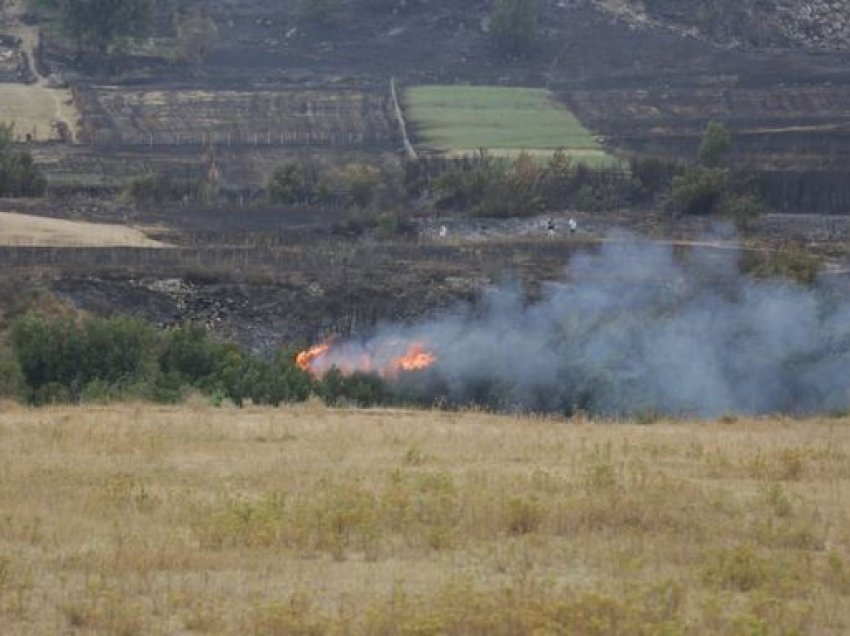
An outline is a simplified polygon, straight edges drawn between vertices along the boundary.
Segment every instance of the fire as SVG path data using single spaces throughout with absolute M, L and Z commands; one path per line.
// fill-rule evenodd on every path
M 408 349 L 406 354 L 395 359 L 392 362 L 393 367 L 403 371 L 416 371 L 426 369 L 434 365 L 437 359 L 435 355 L 429 351 L 421 343 L 413 343 Z
M 299 353 L 296 358 L 296 365 L 302 370 L 308 372 L 312 371 L 312 366 L 315 361 L 323 357 L 331 348 L 331 343 L 323 343 L 318 345 L 314 346 L 307 350 Z
M 333 367 L 348 375 L 356 372 L 375 373 L 386 379 L 395 379 L 402 373 L 411 373 L 425 370 L 433 366 L 437 361 L 437 356 L 423 344 L 416 342 L 405 345 L 396 341 L 390 341 L 366 348 L 353 343 L 338 345 L 330 341 L 312 347 L 296 355 L 296 364 L 299 368 L 316 376 L 321 376 Z

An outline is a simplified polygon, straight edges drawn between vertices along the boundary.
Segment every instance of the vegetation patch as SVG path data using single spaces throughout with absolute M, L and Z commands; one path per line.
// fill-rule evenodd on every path
M 9 633 L 409 634 L 505 634 L 843 634 L 850 624 L 850 526 L 847 522 L 850 430 L 845 419 L 747 419 L 709 423 L 658 421 L 650 426 L 464 413 L 328 409 L 315 401 L 285 408 L 208 408 L 194 400 L 181 407 L 123 405 L 24 409 L 0 403 L 0 460 L 4 468 L 0 523 L 0 621 Z M 756 456 L 777 467 L 805 458 L 800 481 L 776 483 L 771 474 L 752 470 Z M 187 372 L 196 344 L 183 333 L 170 358 Z
M 617 161 L 605 152 L 591 133 L 564 107 L 556 102 L 548 90 L 513 87 L 464 86 L 421 86 L 408 89 L 405 96 L 408 116 L 418 132 L 419 141 L 427 149 L 463 156 L 484 148 L 496 155 L 515 156 L 521 152 L 550 155 L 559 148 L 565 149 L 576 162 L 595 167 L 613 165 Z
M 151 248 L 168 247 L 165 243 L 148 238 L 142 231 L 128 226 L 71 221 L 21 214 L 0 212 L 0 245 L 13 246 L 64 247 L 128 247 Z
M 73 127 L 79 116 L 74 108 L 71 94 L 68 90 L 49 88 L 40 85 L 0 84 L 0 124 L 14 124 L 14 135 L 17 140 L 48 141 L 52 140 L 69 139 Z

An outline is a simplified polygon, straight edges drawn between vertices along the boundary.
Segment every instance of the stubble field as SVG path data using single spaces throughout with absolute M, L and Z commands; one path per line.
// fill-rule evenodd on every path
M 660 422 L 648 426 L 439 412 L 329 410 L 310 404 L 278 410 L 132 406 L 26 410 L 9 405 L 0 412 L 0 615 L 5 634 L 105 633 L 114 634 L 651 634 L 842 634 L 850 627 L 850 428 L 846 419 L 799 420 L 773 419 L 698 423 Z

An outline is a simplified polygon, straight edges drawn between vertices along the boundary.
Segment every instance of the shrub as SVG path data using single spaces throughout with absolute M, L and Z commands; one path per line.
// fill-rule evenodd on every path
M 185 178 L 179 179 L 167 174 L 158 172 L 143 175 L 133 179 L 124 187 L 123 196 L 129 203 L 137 206 L 147 204 L 161 204 L 171 201 L 178 201 L 197 198 L 201 195 L 203 188 L 202 180 Z
M 732 219 L 738 229 L 744 231 L 750 230 L 758 219 L 765 211 L 764 203 L 760 199 L 753 195 L 740 195 L 731 197 L 727 200 L 724 206 L 726 214 Z
M 500 47 L 513 53 L 518 53 L 536 39 L 539 26 L 539 7 L 538 0 L 496 0 L 491 18 L 490 32 Z
M 362 208 L 368 207 L 373 201 L 381 181 L 381 175 L 380 170 L 372 166 L 360 163 L 354 163 L 346 166 L 343 171 L 343 175 L 346 187 L 353 202 L 357 207 Z
M 750 547 L 740 546 L 733 549 L 721 551 L 713 555 L 708 566 L 704 569 L 704 580 L 708 583 L 723 588 L 743 592 L 747 592 L 763 585 L 770 578 L 770 564 L 768 560 L 754 553 Z
M 162 371 L 167 374 L 173 374 L 189 384 L 199 386 L 202 381 L 210 377 L 216 369 L 219 360 L 223 353 L 220 345 L 212 342 L 203 328 L 192 324 L 176 328 L 168 333 L 165 347 L 160 356 L 159 360 Z
M 0 196 L 13 196 L 28 197 L 41 196 L 46 190 L 47 182 L 40 171 L 35 165 L 32 155 L 25 151 L 17 151 L 13 149 L 14 128 L 13 124 L 0 124 Z
M 630 169 L 633 179 L 633 196 L 638 199 L 645 199 L 669 190 L 674 177 L 682 173 L 684 167 L 677 161 L 669 159 L 649 156 L 644 158 L 634 158 L 630 160 Z
M 11 352 L 5 349 L 0 349 L 0 398 L 4 398 L 21 399 L 25 397 L 25 379 L 17 359 L 13 356 Z
M 785 278 L 804 285 L 809 285 L 815 282 L 819 273 L 821 264 L 818 258 L 810 253 L 802 246 L 796 242 L 785 242 L 777 251 L 769 253 L 768 257 L 749 268 L 754 276 L 760 278 Z
M 346 376 L 338 369 L 334 367 L 327 372 L 322 379 L 317 389 L 318 393 L 328 405 L 337 406 L 348 404 L 353 404 L 363 408 L 388 403 L 390 399 L 390 392 L 386 382 L 376 375 L 359 372 Z
M 30 392 L 30 400 L 37 403 L 80 399 L 84 387 L 95 381 L 108 385 L 124 386 L 146 380 L 156 373 L 157 335 L 150 326 L 141 321 L 127 318 L 103 319 L 90 319 L 81 325 L 63 317 L 49 321 L 34 315 L 29 315 L 15 322 L 12 331 L 12 343 L 14 351 Z
M 315 199 L 319 191 L 318 177 L 315 170 L 308 170 L 300 162 L 292 160 L 285 163 L 274 170 L 267 184 L 268 196 L 273 203 L 284 204 L 310 203 Z
M 729 150 L 731 142 L 730 135 L 722 123 L 715 121 L 710 121 L 706 127 L 698 150 L 700 163 L 706 166 L 713 167 L 720 165 L 722 160 Z
M 689 167 L 683 174 L 672 178 L 671 201 L 672 211 L 677 214 L 702 215 L 714 212 L 725 191 L 727 176 L 727 170 L 720 168 L 711 168 L 699 167 Z
M 522 154 L 514 161 L 498 158 L 494 158 L 482 151 L 475 156 L 463 159 L 436 179 L 434 184 L 438 207 L 469 210 L 476 216 L 502 217 L 531 215 L 543 211 L 546 207 L 543 185 L 546 173 L 528 154 Z

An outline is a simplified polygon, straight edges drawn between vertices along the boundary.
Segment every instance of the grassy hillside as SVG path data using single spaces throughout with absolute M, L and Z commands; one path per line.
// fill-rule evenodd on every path
M 522 151 L 533 153 L 549 154 L 560 147 L 568 150 L 570 155 L 582 162 L 596 165 L 610 161 L 596 140 L 567 109 L 555 102 L 547 90 L 509 87 L 455 86 L 423 86 L 409 89 L 405 95 L 408 116 L 418 133 L 419 140 L 427 149 L 447 151 L 456 154 L 472 153 L 483 147 L 496 154 L 516 154 Z
M 421 634 L 681 634 L 846 633 L 850 625 L 850 428 L 847 420 L 728 420 L 703 424 L 667 422 L 644 426 L 448 413 L 333 411 L 309 405 L 282 410 L 123 407 L 0 411 L 0 507 L 7 512 L 0 520 L 0 623 L 12 634 L 94 633 Z

